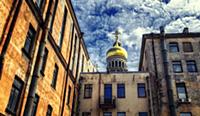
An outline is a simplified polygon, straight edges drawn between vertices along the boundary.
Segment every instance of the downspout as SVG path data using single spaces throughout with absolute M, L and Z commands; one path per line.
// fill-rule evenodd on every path
M 151 33 L 151 39 L 152 39 L 152 43 L 151 44 L 152 44 L 152 52 L 153 52 L 153 63 L 154 63 L 155 77 L 156 77 L 156 79 L 158 79 L 158 69 L 157 69 L 157 61 L 156 62 L 155 45 L 154 45 L 154 37 L 153 37 L 153 33 Z M 154 110 L 154 108 L 153 108 L 153 112 L 155 116 L 158 115 L 158 116 L 161 115 L 159 114 L 160 112 L 157 112 Z M 158 106 L 158 96 L 156 91 L 156 101 L 157 101 L 156 107 L 157 106 L 157 109 L 159 106 Z M 155 103 L 153 102 L 153 107 L 154 107 Z M 153 99 L 155 99 L 154 97 L 155 95 L 153 95 Z M 154 80 L 154 83 L 155 83 L 155 80 Z M 158 89 L 160 89 L 158 88 Z M 155 86 L 154 86 L 155 87 Z M 156 87 L 157 88 L 157 87 Z M 154 88 L 155 89 L 155 88 Z
M 48 38 L 48 28 L 49 24 L 48 26 L 51 16 L 51 9 L 53 5 L 51 4 L 53 3 L 52 0 L 50 0 L 49 3 L 46 15 L 45 21 L 43 26 L 43 30 L 40 43 L 39 45 L 38 54 L 37 54 L 34 68 L 31 82 L 30 86 L 27 100 L 24 112 L 24 116 L 30 116 L 32 112 L 32 109 L 35 95 L 37 87 L 40 71 L 41 64 L 42 58 L 44 54 L 44 50 L 47 38 Z
M 63 116 L 64 110 L 65 101 L 66 95 L 66 91 L 67 87 L 65 86 L 67 86 L 68 78 L 70 71 L 69 67 L 70 69 L 71 59 L 72 49 L 73 45 L 74 33 L 74 26 L 73 24 L 72 30 L 71 43 L 69 55 L 68 63 L 67 68 L 66 81 L 65 85 L 64 86 L 64 93 L 62 103 L 61 112 L 60 116 Z
M 164 68 L 164 75 L 166 82 L 167 89 L 168 99 L 169 104 L 170 116 L 176 116 L 176 112 L 174 100 L 173 96 L 173 92 L 171 80 L 170 75 L 168 73 L 168 65 L 167 50 L 165 40 L 165 36 L 164 27 L 160 27 L 160 45 L 162 53 L 162 57 Z
M 74 85 L 79 85 L 78 84 L 78 80 L 79 80 L 78 76 L 79 70 L 79 63 L 80 59 L 79 61 L 80 55 L 80 53 L 81 41 L 83 38 L 83 33 L 81 33 L 81 36 L 78 43 L 79 43 L 78 48 L 78 53 L 77 62 L 76 71 L 75 80 L 75 84 Z M 72 112 L 71 116 L 73 116 L 75 112 L 76 115 L 76 109 L 74 108 L 75 102 L 79 101 L 78 100 L 78 96 L 77 95 L 76 97 L 75 94 L 76 90 L 74 89 L 77 89 L 77 91 L 78 92 L 78 87 L 79 86 L 75 87 L 77 86 L 74 87 L 73 99 L 72 108 Z M 76 94 L 79 95 L 77 94 L 79 93 Z
M 5 40 L 5 42 L 2 49 L 0 56 L 0 79 L 1 79 L 3 68 L 4 60 L 6 59 L 4 59 L 8 48 L 9 44 L 10 43 L 12 34 L 16 23 L 16 19 L 18 18 L 19 13 L 23 0 L 19 0 L 17 4 L 16 9 L 14 13 L 13 18 L 11 22 L 9 30 Z

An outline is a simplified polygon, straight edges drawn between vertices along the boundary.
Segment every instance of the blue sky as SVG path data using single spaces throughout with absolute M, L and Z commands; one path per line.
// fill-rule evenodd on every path
M 157 0 L 72 0 L 73 5 L 82 31 L 85 33 L 84 37 L 89 54 L 91 59 L 93 63 L 98 65 L 98 69 L 102 71 L 106 71 L 106 51 L 111 48 L 114 41 L 114 37 L 113 32 L 118 29 L 122 33 L 119 38 L 122 43 L 123 47 L 128 51 L 128 60 L 127 64 L 130 71 L 136 71 L 138 67 L 141 46 L 142 34 L 153 32 L 159 32 L 159 26 L 165 26 L 166 32 L 171 32 L 175 33 L 182 32 L 184 27 L 189 27 L 189 31 L 196 32 L 200 32 L 200 0 L 172 0 L 167 4 L 161 3 Z

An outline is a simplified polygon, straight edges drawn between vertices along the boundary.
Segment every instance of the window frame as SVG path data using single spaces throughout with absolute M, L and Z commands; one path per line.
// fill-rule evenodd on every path
M 178 42 L 169 42 L 169 52 L 171 53 L 175 53 L 179 52 L 179 46 Z M 174 52 L 174 47 L 176 50 Z
M 46 116 L 52 116 L 53 109 L 51 105 L 48 105 L 47 112 L 46 111 Z M 50 115 L 49 113 L 50 111 Z
M 146 116 L 144 115 L 148 116 L 148 112 L 140 112 L 139 111 L 138 116 Z
M 35 98 L 34 98 L 34 101 L 33 104 L 35 104 L 33 105 L 32 112 L 31 116 L 36 116 L 37 110 L 38 108 L 39 99 L 41 98 L 38 96 L 38 94 L 35 94 Z M 35 107 L 34 106 L 35 105 Z M 35 109 L 34 108 L 35 108 Z
M 117 116 L 124 115 L 122 116 L 126 116 L 126 112 L 117 112 Z M 121 113 L 121 114 L 120 115 L 120 113 Z
M 71 92 L 73 91 L 71 91 L 72 89 L 70 85 L 68 88 L 68 93 L 67 97 L 68 95 L 67 99 L 67 103 L 65 104 L 70 105 Z
M 103 116 L 109 116 L 107 115 L 112 116 L 112 112 L 103 112 Z M 106 114 L 107 113 L 109 114 Z
M 183 47 L 183 52 L 193 52 L 193 47 L 192 42 L 184 42 L 182 43 Z
M 186 87 L 185 83 L 176 83 L 176 87 L 177 97 L 179 99 L 183 99 L 187 100 L 188 98 L 188 96 Z M 183 88 L 184 89 L 185 97 L 186 98 L 182 98 L 180 97 L 178 88 Z
M 55 89 L 56 89 L 57 80 L 58 76 L 59 68 L 57 64 L 55 64 L 53 74 L 52 82 L 51 83 L 51 87 Z
M 146 84 L 144 83 L 137 83 L 137 86 L 138 98 L 146 98 Z M 143 89 L 144 91 L 144 96 L 141 96 L 140 93 L 140 89 Z
M 187 67 L 187 71 L 191 73 L 198 72 L 197 65 L 195 60 L 187 60 L 186 63 Z M 191 70 L 189 67 L 191 66 L 194 67 L 195 70 Z M 194 64 L 189 64 L 189 63 L 193 63 Z M 193 69 L 193 68 L 192 67 L 192 69 Z
M 192 113 L 190 112 L 180 112 L 180 115 L 181 116 L 181 114 L 190 114 L 188 115 L 192 116 Z
M 93 85 L 91 84 L 85 84 L 84 87 L 84 99 L 87 99 L 92 98 Z M 88 97 L 86 93 L 86 92 L 89 92 Z
M 118 83 L 117 86 L 117 98 L 125 98 L 126 96 L 126 91 L 125 93 L 126 88 L 125 90 L 125 84 L 123 83 Z M 120 89 L 122 93 L 123 92 L 122 94 L 124 95 L 120 95 Z
M 172 65 L 173 73 L 182 73 L 183 72 L 182 63 L 181 61 L 172 61 Z M 175 66 L 181 66 L 178 68 L 182 69 L 180 71 L 176 71 L 175 68 Z M 179 63 L 179 64 L 178 65 L 178 63 Z

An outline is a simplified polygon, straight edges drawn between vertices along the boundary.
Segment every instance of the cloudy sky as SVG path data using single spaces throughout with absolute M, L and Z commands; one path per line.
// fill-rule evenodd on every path
M 167 4 L 161 3 L 157 0 L 72 0 L 73 5 L 80 25 L 81 29 L 84 33 L 84 37 L 91 59 L 93 63 L 98 65 L 98 69 L 105 72 L 106 62 L 106 52 L 112 45 L 114 41 L 114 37 L 113 32 L 118 29 L 122 33 L 120 36 L 120 40 L 123 46 L 128 52 L 128 65 L 129 71 L 136 71 L 138 67 L 141 46 L 142 34 L 146 33 L 155 32 L 159 32 L 159 26 L 165 26 L 166 32 L 171 32 L 175 33 L 182 32 L 184 27 L 189 27 L 189 30 L 195 32 L 200 32 L 200 0 L 172 0 Z

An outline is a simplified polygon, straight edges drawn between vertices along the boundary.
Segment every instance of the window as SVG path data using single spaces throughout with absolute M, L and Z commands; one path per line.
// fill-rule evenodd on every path
M 45 47 L 44 52 L 42 59 L 41 70 L 40 70 L 43 75 L 44 75 L 44 72 L 46 65 L 48 53 L 48 49 L 46 48 Z
M 58 71 L 58 66 L 55 64 L 53 75 L 52 83 L 51 85 L 55 90 L 57 81 Z
M 66 25 L 67 15 L 67 10 L 65 7 L 64 12 L 62 23 L 60 34 L 59 41 L 58 45 L 61 51 L 64 35 Z
M 176 42 L 170 42 L 169 45 L 169 51 L 172 52 L 179 52 L 179 50 L 178 43 Z
M 116 60 L 115 62 L 115 67 L 119 66 L 118 65 L 118 62 Z
M 117 116 L 126 116 L 126 112 L 117 112 Z
M 139 116 L 148 116 L 148 113 L 146 112 L 139 112 Z
M 55 3 L 52 15 L 52 18 L 50 20 L 50 24 L 49 31 L 52 32 L 53 25 L 54 21 L 57 8 L 58 4 L 58 0 L 55 0 Z
M 32 25 L 30 25 L 29 28 L 26 38 L 26 39 L 23 50 L 24 50 L 26 54 L 27 54 L 30 58 L 33 50 L 34 43 L 36 32 Z
M 197 72 L 196 62 L 194 61 L 186 61 L 187 65 L 187 68 L 188 72 Z
M 19 100 L 20 98 L 23 85 L 22 81 L 16 76 L 14 80 L 10 94 L 10 95 L 8 103 L 6 110 L 8 112 L 14 115 L 15 115 L 18 105 Z
M 89 112 L 84 112 L 83 111 L 82 116 L 91 116 L 91 113 Z
M 103 116 L 112 116 L 112 112 L 105 112 L 104 111 Z
M 34 99 L 32 112 L 31 116 L 35 116 L 37 111 L 37 108 L 39 100 L 39 96 L 36 94 L 35 93 L 35 98 Z
M 71 70 L 73 71 L 75 66 L 75 62 L 76 54 L 76 50 L 77 38 L 78 40 L 77 35 L 75 35 L 75 42 L 73 48 L 72 61 L 72 69 Z
M 181 61 L 173 61 L 172 63 L 173 67 L 173 71 L 174 73 L 178 73 L 182 72 L 182 66 Z
M 52 114 L 53 109 L 49 104 L 48 107 L 47 111 L 46 116 L 51 116 Z
M 185 83 L 176 83 L 177 94 L 179 99 L 187 99 L 187 94 L 186 90 Z
M 121 61 L 119 61 L 119 67 L 121 67 Z
M 193 52 L 193 50 L 192 43 L 190 42 L 183 42 L 183 51 L 186 52 Z
M 92 84 L 86 84 L 84 88 L 84 98 L 91 98 L 92 96 Z
M 44 0 L 36 0 L 36 5 L 41 9 L 43 6 Z
M 181 111 L 180 116 L 192 116 L 191 112 L 182 112 Z
M 138 97 L 146 97 L 145 84 L 143 83 L 138 83 L 137 87 L 138 85 Z
M 71 92 L 71 87 L 69 85 L 68 93 L 67 104 L 68 106 L 70 102 Z
M 82 55 L 82 65 L 81 69 L 82 67 L 81 72 L 85 71 L 84 70 L 84 55 Z
M 117 97 L 120 98 L 125 98 L 125 84 L 117 84 Z
M 114 61 L 112 61 L 112 67 L 114 67 Z

